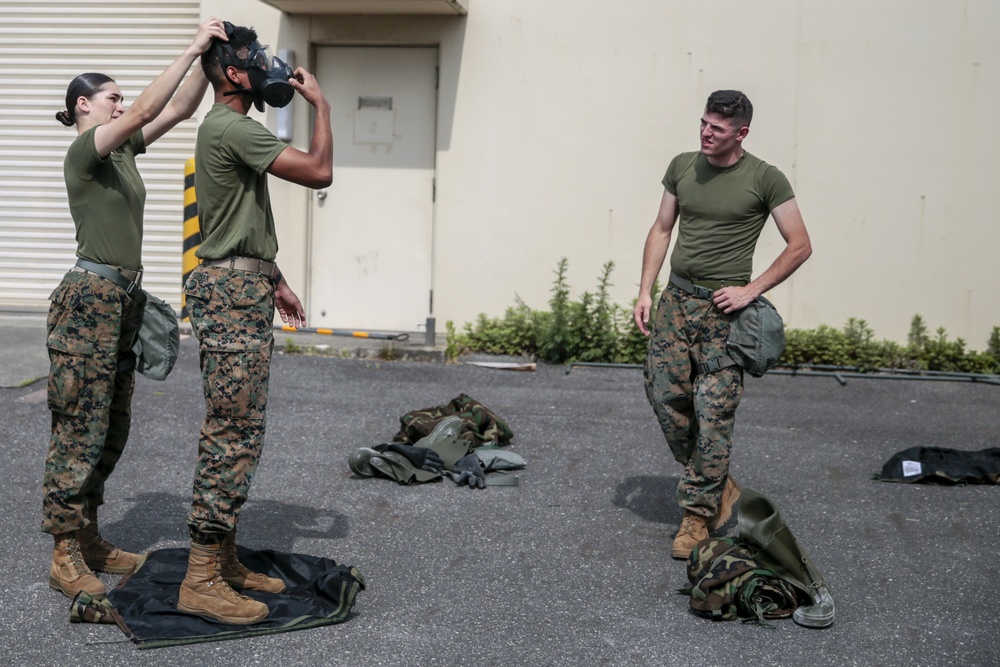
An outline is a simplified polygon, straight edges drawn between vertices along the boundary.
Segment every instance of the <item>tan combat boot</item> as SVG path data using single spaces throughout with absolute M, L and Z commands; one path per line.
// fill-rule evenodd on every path
M 74 533 L 65 533 L 58 535 L 54 535 L 55 544 L 51 560 L 49 581 L 50 587 L 61 592 L 69 598 L 73 598 L 83 590 L 95 598 L 105 597 L 107 589 L 86 564 L 79 545 Z
M 672 557 L 678 559 L 686 559 L 695 545 L 701 541 L 708 538 L 707 522 L 706 518 L 685 510 L 683 518 L 672 545 Z
M 87 512 L 89 522 L 85 527 L 78 531 L 76 536 L 84 559 L 88 567 L 95 571 L 117 574 L 124 574 L 130 572 L 141 559 L 140 555 L 124 551 L 103 539 L 99 531 L 96 509 Z
M 239 590 L 251 590 L 272 593 L 282 593 L 285 589 L 285 583 L 280 579 L 272 578 L 260 573 L 249 570 L 239 561 L 237 556 L 235 532 L 229 532 L 221 546 L 221 576 L 233 588 Z
M 269 610 L 266 605 L 242 595 L 233 590 L 221 575 L 221 545 L 205 545 L 192 543 L 186 575 L 180 586 L 179 597 L 177 606 L 179 610 L 203 616 L 228 624 L 241 625 L 256 623 L 267 617 Z
M 728 476 L 718 503 L 716 515 L 708 523 L 706 528 L 710 531 L 714 531 L 722 526 L 732 517 L 733 509 L 741 494 L 741 489 L 732 476 Z

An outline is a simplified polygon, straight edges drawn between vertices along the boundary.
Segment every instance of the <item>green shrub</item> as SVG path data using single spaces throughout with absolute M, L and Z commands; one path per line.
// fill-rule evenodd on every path
M 987 353 L 1000 360 L 1000 326 L 994 326 L 988 344 Z
M 571 320 L 569 294 L 569 289 L 566 279 L 566 271 L 569 263 L 566 258 L 561 258 L 555 271 L 556 279 L 551 290 L 552 296 L 549 302 L 551 313 L 539 339 L 539 354 L 543 360 L 552 363 L 561 363 L 570 358 L 569 324 Z
M 633 322 L 634 300 L 631 307 L 618 306 L 610 301 L 609 291 L 614 264 L 610 261 L 603 265 L 596 292 L 584 292 L 575 300 L 571 299 L 567 278 L 568 260 L 563 258 L 557 263 L 548 312 L 533 310 L 516 296 L 516 305 L 508 308 L 503 317 L 492 318 L 480 313 L 475 323 L 466 323 L 462 333 L 455 333 L 453 325 L 448 323 L 448 351 L 453 359 L 463 351 L 503 355 L 531 356 L 550 363 L 583 362 L 641 364 L 647 355 L 648 340 Z M 938 329 L 935 337 L 930 336 L 924 319 L 918 314 L 913 317 L 906 347 L 892 341 L 876 339 L 874 331 L 864 319 L 850 318 L 841 330 L 823 324 L 812 330 L 788 328 L 786 332 L 787 343 L 779 365 L 797 367 L 832 366 L 871 371 L 878 369 L 913 369 L 969 373 L 1000 374 L 1000 327 L 993 327 L 986 352 L 967 351 L 963 339 L 949 340 L 943 327 Z M 656 281 L 651 291 L 654 309 L 649 320 L 651 325 L 662 286 Z
M 484 314 L 480 314 L 475 324 L 465 324 L 464 335 L 456 335 L 453 344 L 474 351 L 500 355 L 526 355 L 533 356 L 538 353 L 540 332 L 548 326 L 549 314 L 532 310 L 518 299 L 518 304 L 508 308 L 503 318 L 489 318 Z

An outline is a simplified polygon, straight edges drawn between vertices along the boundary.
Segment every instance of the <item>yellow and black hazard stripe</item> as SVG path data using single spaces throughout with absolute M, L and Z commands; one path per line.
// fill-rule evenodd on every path
M 193 158 L 186 161 L 184 175 L 184 212 L 183 235 L 182 287 L 199 262 L 195 252 L 201 243 L 201 237 L 195 186 L 195 162 Z M 189 316 L 186 306 L 186 296 L 182 288 L 181 299 L 181 321 L 189 321 Z

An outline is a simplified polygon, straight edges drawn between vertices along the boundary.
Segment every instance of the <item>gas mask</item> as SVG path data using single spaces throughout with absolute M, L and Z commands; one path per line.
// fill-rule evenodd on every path
M 250 87 L 228 92 L 224 95 L 248 94 L 252 96 L 253 103 L 257 110 L 263 112 L 265 103 L 273 107 L 280 108 L 289 104 L 294 95 L 294 89 L 288 80 L 292 77 L 292 69 L 279 58 L 269 55 L 267 51 L 268 47 L 255 41 L 248 46 L 247 58 L 238 57 L 235 50 L 229 43 L 217 41 L 215 48 L 222 70 L 231 65 L 247 71 Z M 234 26 L 228 21 L 223 23 L 228 37 L 233 40 Z

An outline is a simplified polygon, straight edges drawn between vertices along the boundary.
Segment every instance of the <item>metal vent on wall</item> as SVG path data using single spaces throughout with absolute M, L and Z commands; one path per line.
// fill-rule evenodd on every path
M 358 109 L 363 109 L 367 108 L 385 110 L 392 110 L 392 97 L 359 97 Z

